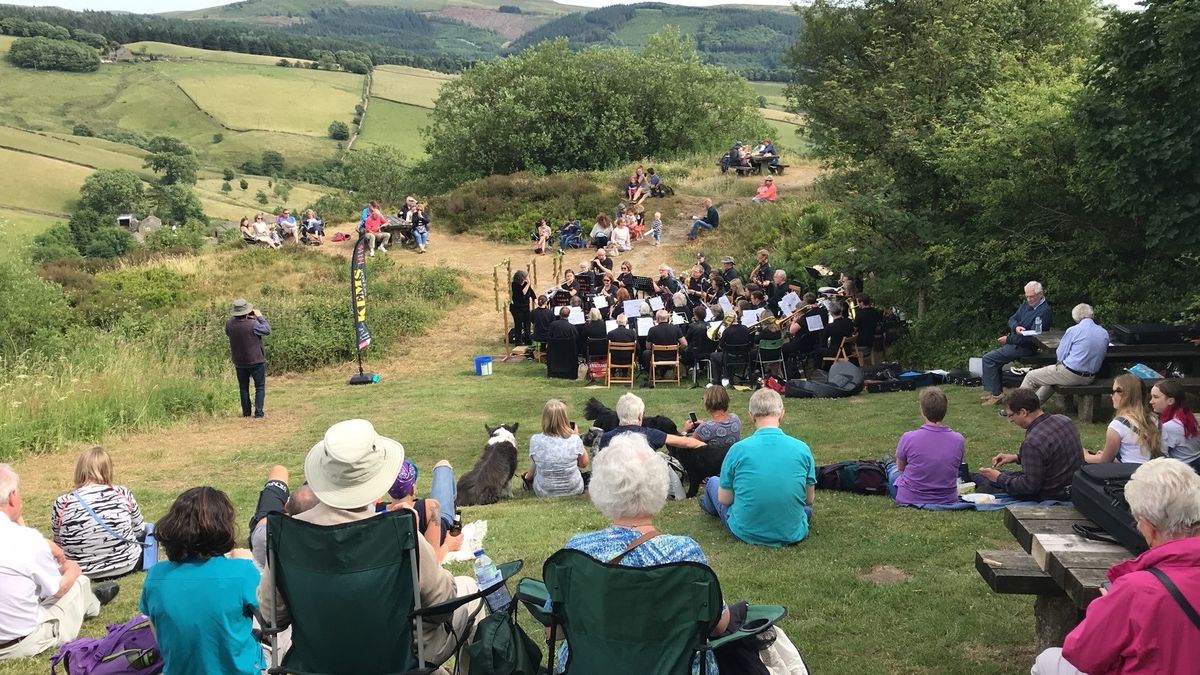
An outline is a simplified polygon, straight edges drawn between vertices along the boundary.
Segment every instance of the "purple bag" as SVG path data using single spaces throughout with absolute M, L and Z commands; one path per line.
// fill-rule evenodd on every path
M 107 636 L 100 638 L 81 637 L 61 646 L 59 650 L 51 659 L 51 675 L 57 675 L 57 668 L 61 663 L 66 675 L 156 675 L 162 672 L 164 664 L 150 625 L 150 620 L 145 615 L 137 614 L 123 624 L 108 625 Z

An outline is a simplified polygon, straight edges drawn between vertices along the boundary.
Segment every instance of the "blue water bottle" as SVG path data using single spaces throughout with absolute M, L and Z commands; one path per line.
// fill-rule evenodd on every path
M 142 569 L 147 571 L 157 563 L 158 555 L 158 548 L 156 539 L 154 535 L 154 524 L 146 521 L 145 526 L 145 534 L 142 559 Z

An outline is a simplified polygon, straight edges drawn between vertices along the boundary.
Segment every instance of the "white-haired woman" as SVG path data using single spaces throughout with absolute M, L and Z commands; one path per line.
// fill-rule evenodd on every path
M 1088 606 L 1085 619 L 1066 637 L 1063 647 L 1046 650 L 1037 658 L 1032 675 L 1099 675 L 1195 672 L 1200 659 L 1200 620 L 1194 613 L 1200 610 L 1200 476 L 1179 460 L 1160 458 L 1147 461 L 1134 472 L 1124 491 L 1139 531 L 1151 548 L 1136 558 L 1111 567 L 1106 574 L 1112 586 Z M 1191 615 L 1184 608 L 1185 604 L 1193 608 Z
M 626 553 L 618 563 L 623 566 L 645 567 L 675 562 L 688 561 L 708 564 L 696 540 L 686 536 L 659 534 L 652 521 L 665 505 L 668 491 L 668 467 L 649 446 L 644 436 L 634 433 L 622 433 L 615 437 L 595 459 L 589 489 L 592 503 L 613 522 L 608 528 L 574 535 L 566 543 L 566 548 L 579 550 L 598 560 L 607 562 L 625 552 L 630 543 L 645 534 L 655 535 Z M 711 651 L 706 651 L 702 668 L 698 662 L 692 672 L 717 675 L 717 666 Z M 727 607 L 711 634 L 718 635 L 724 633 L 730 619 Z M 558 664 L 566 663 L 565 643 L 560 648 Z

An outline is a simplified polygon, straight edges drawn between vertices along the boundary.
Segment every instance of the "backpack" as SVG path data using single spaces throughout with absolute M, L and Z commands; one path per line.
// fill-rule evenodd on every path
M 469 675 L 537 675 L 542 655 L 538 646 L 514 620 L 519 602 L 513 601 L 508 611 L 491 613 L 477 624 L 472 642 L 467 649 L 471 657 Z
M 887 495 L 887 477 L 881 462 L 872 460 L 850 460 L 817 467 L 816 488 L 851 492 L 866 495 Z
M 1076 509 L 1095 524 L 1095 526 L 1078 523 L 1073 526 L 1074 533 L 1089 539 L 1119 544 L 1134 554 L 1140 554 L 1149 547 L 1138 529 L 1123 491 L 1133 473 L 1141 465 L 1116 463 L 1084 464 L 1074 475 L 1071 490 L 1071 499 Z
M 150 625 L 150 620 L 145 615 L 137 614 L 124 623 L 109 625 L 107 635 L 101 638 L 81 637 L 63 645 L 51 659 L 51 675 L 57 675 L 60 664 L 67 675 L 155 675 L 162 672 L 164 664 Z

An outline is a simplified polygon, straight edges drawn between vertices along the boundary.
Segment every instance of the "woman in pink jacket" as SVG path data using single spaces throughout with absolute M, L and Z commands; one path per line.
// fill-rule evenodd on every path
M 1145 463 L 1134 472 L 1124 491 L 1139 531 L 1151 548 L 1137 558 L 1115 565 L 1106 572 L 1112 586 L 1088 606 L 1085 619 L 1066 637 L 1063 648 L 1050 648 L 1037 657 L 1032 675 L 1164 675 L 1170 673 L 1194 673 L 1200 670 L 1200 568 L 1200 476 L 1179 460 L 1160 458 Z
M 777 195 L 777 191 L 772 176 L 767 176 L 757 189 L 756 194 L 751 200 L 755 203 L 768 203 L 775 202 Z

